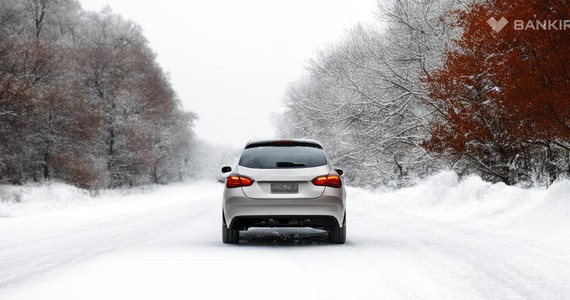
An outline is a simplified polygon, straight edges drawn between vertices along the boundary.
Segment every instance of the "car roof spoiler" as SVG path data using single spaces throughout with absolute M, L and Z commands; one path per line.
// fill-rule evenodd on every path
M 246 145 L 245 148 L 246 149 L 258 147 L 285 147 L 298 146 L 311 147 L 321 149 L 323 149 L 322 145 L 317 142 L 312 141 L 308 140 L 272 140 L 268 141 L 261 141 L 251 142 Z

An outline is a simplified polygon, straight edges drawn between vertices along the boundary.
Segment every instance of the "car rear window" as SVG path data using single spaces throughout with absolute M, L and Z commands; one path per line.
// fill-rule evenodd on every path
M 302 168 L 322 166 L 327 164 L 326 156 L 323 150 L 317 147 L 305 146 L 299 146 L 282 145 L 278 146 L 260 146 L 244 149 L 239 162 L 239 165 L 244 167 L 261 169 L 282 168 Z

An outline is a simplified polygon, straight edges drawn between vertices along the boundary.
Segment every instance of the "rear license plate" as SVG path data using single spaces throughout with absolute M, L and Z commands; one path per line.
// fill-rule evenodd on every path
M 275 183 L 271 183 L 271 193 L 297 193 L 298 191 L 298 183 L 280 182 L 273 182 Z

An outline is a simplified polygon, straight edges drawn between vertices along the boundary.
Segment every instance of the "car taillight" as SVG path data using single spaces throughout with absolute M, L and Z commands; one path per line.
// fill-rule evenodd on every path
M 325 186 L 339 188 L 342 186 L 341 180 L 339 175 L 322 175 L 324 176 L 319 176 L 313 179 L 312 182 L 314 185 L 321 186 Z
M 227 177 L 226 183 L 226 187 L 228 188 L 232 188 L 246 186 L 250 186 L 253 184 L 254 180 L 250 178 L 245 176 L 235 175 L 231 175 Z

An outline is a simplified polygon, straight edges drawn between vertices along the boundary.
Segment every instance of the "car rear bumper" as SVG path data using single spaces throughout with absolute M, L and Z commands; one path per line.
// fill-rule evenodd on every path
M 263 226 L 266 227 L 328 227 L 333 225 L 337 226 L 342 226 L 344 220 L 345 210 L 344 189 L 326 188 L 324 192 L 320 197 L 312 199 L 252 199 L 245 196 L 241 189 L 237 188 L 225 190 L 223 206 L 226 224 L 233 228 L 238 227 L 242 228 Z
M 300 215 L 280 215 L 278 216 L 270 215 L 268 216 L 238 216 L 233 218 L 229 226 L 229 227 L 233 229 L 246 230 L 251 227 L 297 227 L 328 228 L 338 228 L 339 224 L 334 216 L 322 216 Z

